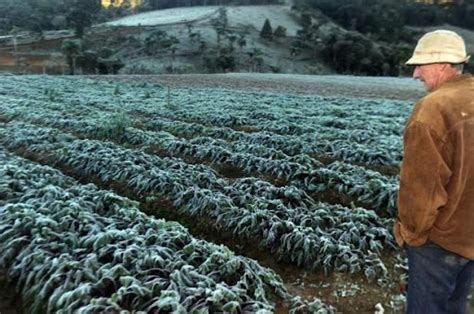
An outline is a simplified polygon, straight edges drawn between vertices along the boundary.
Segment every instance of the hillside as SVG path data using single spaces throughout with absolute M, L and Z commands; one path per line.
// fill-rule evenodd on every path
M 175 24 L 177 23 L 194 22 L 202 19 L 206 19 L 216 14 L 217 14 L 217 7 L 213 6 L 208 6 L 204 7 L 178 8 L 147 12 L 129 16 L 113 21 L 104 24 L 106 25 L 113 26 L 151 26 Z
M 277 5 L 267 5 L 265 6 L 231 6 L 226 8 L 229 27 L 236 28 L 250 26 L 257 30 L 261 30 L 267 17 L 274 25 L 281 25 L 287 29 L 287 35 L 296 37 L 296 33 L 301 27 L 297 21 L 295 15 L 291 10 L 289 6 Z M 189 7 L 168 9 L 143 13 L 130 16 L 106 23 L 106 25 L 113 26 L 161 26 L 177 24 L 182 24 L 188 22 L 207 22 L 212 18 L 218 16 L 218 6 L 208 6 L 204 7 Z
M 225 7 L 226 25 L 219 42 L 215 23 L 221 20 L 220 11 L 218 6 L 170 9 L 148 12 L 130 16 L 107 23 L 94 26 L 87 31 L 82 44 L 83 50 L 100 55 L 103 50 L 110 52 L 114 58 L 120 58 L 125 67 L 119 73 L 126 74 L 200 73 L 229 72 L 273 72 L 306 74 L 317 73 L 332 73 L 331 69 L 324 65 L 311 50 L 299 51 L 297 55 L 292 51 L 291 44 L 295 40 L 297 31 L 301 28 L 298 15 L 287 5 L 268 5 L 266 6 L 239 6 Z M 1 45 L 0 70 L 13 72 L 48 73 L 62 73 L 67 69 L 66 60 L 62 61 L 61 68 L 51 66 L 46 54 L 60 53 L 62 41 L 57 41 L 52 45 L 48 38 L 41 39 L 30 37 L 22 46 L 21 65 L 15 63 L 13 42 L 7 40 Z M 286 36 L 269 41 L 260 38 L 260 31 L 267 17 L 274 30 L 281 25 L 286 31 Z M 171 39 L 177 42 L 170 47 L 164 49 L 160 44 Z M 39 51 L 42 57 L 41 62 L 36 61 Z M 78 67 L 82 68 L 82 61 L 78 58 Z
M 395 47 L 386 42 L 377 42 L 366 35 L 342 27 L 317 10 L 312 11 L 311 26 L 304 31 L 304 23 L 301 12 L 293 11 L 289 5 L 267 5 L 263 6 L 215 6 L 174 8 L 136 14 L 91 27 L 85 34 L 82 44 L 82 51 L 77 59 L 78 73 L 165 74 L 242 72 L 257 72 L 301 74 L 351 74 L 354 69 L 361 75 L 381 75 L 382 62 L 389 62 L 376 56 L 381 53 L 386 59 Z M 71 32 L 53 32 L 62 35 L 52 40 L 46 31 L 42 39 L 35 36 L 19 37 L 16 55 L 11 36 L 6 36 L 0 44 L 0 71 L 28 73 L 68 73 L 68 64 L 61 48 L 63 40 L 71 38 Z M 448 25 L 426 28 L 408 28 L 417 35 L 433 29 L 444 28 L 455 30 L 465 38 L 469 54 L 474 55 L 474 32 Z M 285 37 L 273 36 L 273 40 L 264 39 L 259 35 L 267 18 L 274 32 L 277 27 L 285 28 Z M 410 75 L 410 69 L 397 70 L 398 61 L 389 65 L 394 71 L 386 71 L 382 75 Z M 404 44 L 404 53 L 410 53 L 414 44 Z M 117 64 L 116 69 L 111 70 L 108 64 Z M 405 56 L 398 55 L 399 60 L 406 60 Z M 380 70 L 374 71 L 369 70 L 376 66 Z M 354 56 L 346 58 L 352 51 Z
M 295 11 L 288 5 L 269 5 L 265 6 L 227 6 L 223 17 L 218 6 L 178 8 L 142 13 L 113 21 L 105 24 L 106 28 L 143 28 L 142 40 L 157 31 L 165 32 L 169 38 L 176 38 L 176 43 L 169 49 L 146 54 L 141 49 L 133 50 L 116 47 L 122 60 L 126 60 L 126 66 L 121 70 L 122 74 L 188 73 L 239 72 L 265 72 L 313 74 L 351 73 L 351 69 L 365 67 L 377 66 L 378 71 L 362 70 L 362 74 L 377 75 L 384 68 L 375 55 L 382 53 L 385 58 L 397 57 L 399 61 L 381 60 L 389 64 L 393 70 L 387 71 L 384 75 L 410 74 L 410 68 L 397 69 L 397 61 L 402 63 L 413 48 L 411 44 L 402 45 L 405 56 L 389 52 L 399 48 L 388 42 L 377 42 L 366 35 L 341 27 L 319 11 L 311 11 L 311 27 L 306 29 L 300 12 Z M 442 28 L 452 29 L 464 36 L 469 54 L 474 54 L 474 32 L 449 25 L 442 25 L 428 28 L 411 28 L 415 37 L 427 30 Z M 280 26 L 286 30 L 286 36 L 282 38 L 274 37 L 272 41 L 261 38 L 260 33 L 266 19 L 270 21 L 273 31 Z M 216 20 L 225 23 L 225 32 L 219 35 L 215 24 Z M 340 52 L 346 53 L 359 49 L 359 53 L 355 52 L 353 60 L 341 56 Z M 338 68 L 328 62 L 328 50 L 333 64 L 335 59 L 340 59 L 339 63 L 345 65 Z M 353 47 L 357 42 L 365 47 L 365 52 L 360 53 L 360 48 Z M 328 44 L 332 42 L 332 38 L 337 38 L 341 44 Z M 239 41 L 243 37 L 244 45 L 240 46 Z M 348 61 L 357 64 L 346 66 Z M 224 59 L 230 55 L 231 60 Z
M 227 21 L 223 35 L 218 39 L 216 28 L 214 24 L 216 20 L 222 20 L 217 6 L 169 9 L 138 14 L 104 24 L 109 29 L 113 27 L 130 28 L 139 27 L 143 28 L 142 38 L 149 36 L 158 31 L 166 32 L 167 36 L 178 39 L 174 53 L 164 50 L 145 54 L 141 51 L 115 48 L 121 50 L 120 57 L 129 61 L 121 73 L 140 73 L 146 68 L 146 73 L 169 73 L 247 71 L 266 72 L 305 73 L 324 71 L 330 71 L 309 53 L 304 53 L 297 57 L 291 55 L 290 45 L 301 27 L 295 12 L 291 11 L 290 6 L 276 5 L 266 6 L 239 6 L 225 7 L 225 17 Z M 210 60 L 203 60 L 201 53 L 204 46 L 209 59 L 218 60 L 219 56 L 223 54 L 222 49 L 226 49 L 225 54 L 232 50 L 232 62 L 236 66 L 231 66 L 227 69 L 222 69 L 218 64 L 216 69 L 206 67 Z M 274 28 L 281 26 L 286 29 L 286 37 L 280 39 L 276 38 L 272 41 L 263 40 L 259 35 L 266 18 Z M 241 38 L 246 42 L 242 45 L 238 44 Z

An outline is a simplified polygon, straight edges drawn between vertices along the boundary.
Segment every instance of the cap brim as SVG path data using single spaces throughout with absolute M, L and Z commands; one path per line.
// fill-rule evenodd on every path
M 405 62 L 405 65 L 422 65 L 426 64 L 443 63 L 460 64 L 464 63 L 468 63 L 470 56 L 468 56 L 464 59 L 454 58 L 450 56 L 445 57 L 439 56 L 438 58 L 434 58 L 430 55 L 431 56 L 412 56 L 409 60 Z

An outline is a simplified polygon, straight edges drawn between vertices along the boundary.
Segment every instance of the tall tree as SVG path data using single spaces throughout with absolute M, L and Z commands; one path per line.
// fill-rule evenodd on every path
M 260 33 L 260 37 L 261 37 L 267 40 L 271 41 L 273 37 L 273 32 L 269 19 L 267 18 L 264 23 L 264 24 Z
M 63 41 L 62 48 L 63 51 L 66 56 L 70 69 L 70 74 L 73 75 L 76 73 L 76 62 L 77 58 L 81 55 L 82 51 L 82 41 L 79 39 L 67 39 Z
M 227 30 L 228 25 L 227 10 L 224 8 L 220 8 L 218 12 L 218 17 L 214 18 L 211 20 L 211 24 L 213 27 L 216 33 L 217 37 L 216 37 L 218 48 L 220 49 L 221 40 L 224 35 L 228 32 L 228 28 Z
M 94 21 L 99 10 L 100 12 L 101 6 L 100 0 L 75 0 L 75 1 L 71 8 L 68 18 L 69 23 L 74 29 L 77 37 L 82 38 L 84 34 L 85 29 L 91 25 Z

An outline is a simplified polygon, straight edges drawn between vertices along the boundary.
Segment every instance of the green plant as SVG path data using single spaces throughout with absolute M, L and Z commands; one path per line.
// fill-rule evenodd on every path
M 121 94 L 120 85 L 116 85 L 113 92 L 114 95 L 117 96 Z
M 111 117 L 105 118 L 98 124 L 99 127 L 98 134 L 106 138 L 118 140 L 125 134 L 127 128 L 131 126 L 133 123 L 129 116 L 123 113 L 118 113 Z

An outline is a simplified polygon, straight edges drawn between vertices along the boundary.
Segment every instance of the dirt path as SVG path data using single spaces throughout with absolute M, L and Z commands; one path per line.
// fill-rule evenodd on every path
M 105 76 L 89 76 L 90 78 L 114 81 L 139 81 L 159 84 L 173 88 L 187 87 L 229 89 L 247 91 L 285 93 L 307 95 L 337 96 L 405 100 L 415 101 L 425 94 L 420 83 L 408 78 L 374 77 L 360 77 L 329 75 L 325 76 L 281 74 L 248 73 L 231 73 L 227 74 L 197 74 L 175 75 L 139 75 L 129 76 L 125 75 Z
M 24 312 L 21 309 L 21 305 L 19 297 L 15 290 L 15 286 L 13 284 L 9 284 L 6 279 L 4 272 L 0 271 L 0 314 L 19 314 Z

